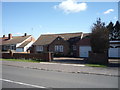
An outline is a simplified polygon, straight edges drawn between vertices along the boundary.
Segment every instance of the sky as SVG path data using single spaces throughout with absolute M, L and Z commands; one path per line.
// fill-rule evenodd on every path
M 82 32 L 86 33 L 91 32 L 91 28 L 94 22 L 95 23 L 97 19 L 97 18 L 101 18 L 102 22 L 105 22 L 106 26 L 111 20 L 114 24 L 118 19 L 118 3 L 116 2 L 77 2 L 74 0 L 64 0 L 66 1 L 58 2 L 3 2 L 2 5 L 2 32 L 3 30 L 1 37 L 3 34 L 7 35 L 10 33 L 11 33 L 15 36 L 19 36 L 24 34 L 25 33 L 26 33 L 33 36 L 37 39 L 41 34 L 47 34 L 66 33 Z

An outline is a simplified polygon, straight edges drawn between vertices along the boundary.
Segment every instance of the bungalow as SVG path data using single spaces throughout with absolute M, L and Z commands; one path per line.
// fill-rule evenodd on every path
M 65 56 L 83 57 L 88 57 L 88 52 L 91 51 L 90 39 L 89 34 L 91 33 L 84 33 L 80 32 L 78 33 L 72 33 L 56 34 L 44 34 L 39 37 L 32 46 L 31 52 L 34 53 L 49 52 L 47 51 L 52 52 L 55 54 L 59 54 Z M 108 57 L 113 57 L 120 58 L 120 53 L 119 55 L 120 47 L 120 40 L 113 40 L 111 41 L 110 42 L 110 47 L 108 51 Z
M 22 36 L 12 36 L 12 34 L 8 34 L 8 36 L 7 38 L 4 34 L 3 37 L 0 37 L 1 43 L 0 42 L 1 49 L 0 47 L 1 51 L 5 51 L 12 50 L 16 52 L 27 52 L 27 51 L 32 44 L 33 44 L 35 40 L 31 35 L 27 35 L 26 33 Z
M 84 57 L 84 56 L 82 56 L 78 53 L 81 53 L 85 50 L 81 50 L 83 49 L 85 49 L 82 47 L 83 48 L 81 49 L 80 45 L 81 44 L 83 46 L 86 45 L 84 46 L 89 46 L 89 47 L 87 47 L 85 48 L 86 50 L 86 52 L 90 49 L 87 49 L 86 48 L 89 48 L 90 47 L 90 45 L 88 41 L 90 40 L 85 40 L 89 38 L 84 38 L 90 34 L 88 33 L 84 33 L 80 32 L 78 33 L 72 33 L 56 34 L 45 34 L 40 36 L 33 45 L 33 49 L 32 50 L 33 53 L 48 52 L 48 51 L 53 52 L 53 53 L 59 55 L 57 54 L 64 56 L 69 56 L 80 57 Z M 79 49 L 78 50 L 79 46 L 81 51 L 80 52 L 78 51 Z M 85 57 L 88 56 L 89 55 L 85 55 Z M 87 54 L 89 53 L 85 53 L 86 54 Z

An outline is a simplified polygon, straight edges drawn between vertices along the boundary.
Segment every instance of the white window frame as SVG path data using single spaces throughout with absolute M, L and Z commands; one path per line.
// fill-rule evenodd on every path
M 62 46 L 64 45 L 55 45 L 55 52 L 63 52 L 64 47 Z
M 39 45 L 40 46 L 36 46 L 36 51 L 38 51 L 42 52 L 43 50 L 43 46 Z

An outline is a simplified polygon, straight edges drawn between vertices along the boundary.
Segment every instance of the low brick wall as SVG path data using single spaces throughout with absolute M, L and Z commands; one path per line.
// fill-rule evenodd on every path
M 0 58 L 4 58 L 7 59 L 12 58 L 12 55 L 9 53 L 0 53 L 2 57 L 0 57 Z
M 52 60 L 53 60 L 52 53 L 48 52 L 46 53 L 2 53 L 2 58 L 9 59 L 13 58 L 12 59 L 14 58 L 17 59 L 36 59 L 44 61 L 49 62 Z

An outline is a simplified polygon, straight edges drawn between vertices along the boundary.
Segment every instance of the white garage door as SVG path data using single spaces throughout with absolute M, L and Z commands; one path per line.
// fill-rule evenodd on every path
M 91 52 L 91 47 L 89 46 L 80 46 L 79 49 L 79 56 L 82 57 L 88 57 L 88 54 L 90 50 Z
M 120 57 L 120 48 L 110 48 L 109 51 L 109 57 Z

